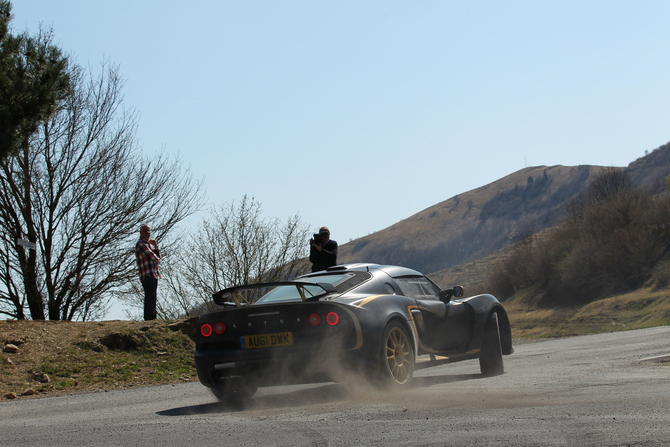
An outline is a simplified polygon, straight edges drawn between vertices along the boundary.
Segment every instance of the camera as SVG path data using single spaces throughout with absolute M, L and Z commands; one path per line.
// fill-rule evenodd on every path
M 318 245 L 322 245 L 322 235 L 319 233 L 315 233 L 314 235 L 313 233 L 313 237 L 314 243 L 316 243 Z

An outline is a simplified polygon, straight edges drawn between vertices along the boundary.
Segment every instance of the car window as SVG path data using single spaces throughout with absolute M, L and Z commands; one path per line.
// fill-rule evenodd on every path
M 265 304 L 273 302 L 294 301 L 302 301 L 302 300 L 299 290 L 296 286 L 282 286 L 275 288 L 266 294 L 260 299 L 259 298 L 258 303 L 263 303 Z M 324 290 L 316 286 L 305 286 L 302 290 L 307 298 L 317 295 L 325 293 Z
M 394 278 L 401 290 L 403 295 L 416 299 L 425 300 L 439 300 L 439 291 L 433 283 L 432 283 L 424 277 L 402 277 L 400 278 Z
M 303 301 L 299 289 L 294 285 L 282 285 L 274 288 L 257 301 L 264 304 L 275 302 L 294 301 Z M 352 275 L 346 274 L 344 275 L 333 275 L 315 276 L 298 280 L 298 282 L 322 282 L 336 285 L 350 278 Z M 321 287 L 309 285 L 301 288 L 307 298 L 326 293 Z

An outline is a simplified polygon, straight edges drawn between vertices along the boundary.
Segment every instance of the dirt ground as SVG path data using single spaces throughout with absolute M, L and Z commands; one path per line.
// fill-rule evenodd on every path
M 0 399 L 8 399 L 81 392 L 195 380 L 195 371 L 192 358 L 194 346 L 193 342 L 194 328 L 189 320 L 177 321 L 156 320 L 151 322 L 125 321 L 81 322 L 26 321 L 6 320 L 0 322 Z

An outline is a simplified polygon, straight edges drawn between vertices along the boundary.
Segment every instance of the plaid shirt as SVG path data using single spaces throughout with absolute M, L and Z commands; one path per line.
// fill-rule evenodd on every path
M 150 276 L 156 278 L 162 278 L 162 277 L 159 271 L 160 253 L 160 248 L 153 249 L 148 242 L 140 238 L 136 244 L 135 251 L 136 260 L 138 265 L 140 280 L 143 280 L 145 276 Z

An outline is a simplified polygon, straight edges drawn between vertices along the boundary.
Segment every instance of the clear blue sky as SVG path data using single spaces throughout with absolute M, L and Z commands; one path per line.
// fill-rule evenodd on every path
M 382 229 L 457 194 L 480 187 L 527 166 L 587 164 L 621 167 L 670 140 L 670 2 L 666 1 L 336 1 L 273 1 L 13 0 L 13 30 L 36 33 L 40 23 L 53 28 L 56 42 L 81 64 L 97 67 L 104 58 L 118 64 L 125 79 L 125 104 L 141 114 L 137 136 L 144 152 L 150 155 L 164 148 L 171 153 L 179 152 L 197 178 L 205 177 L 208 204 L 217 206 L 249 194 L 262 203 L 266 215 L 284 220 L 296 213 L 314 229 L 327 224 L 340 244 Z

